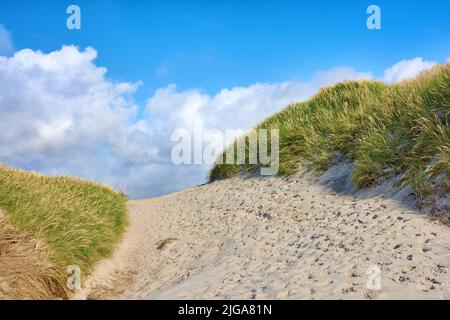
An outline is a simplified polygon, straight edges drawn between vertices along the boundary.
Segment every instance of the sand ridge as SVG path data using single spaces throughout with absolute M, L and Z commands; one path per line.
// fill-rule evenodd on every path
M 161 198 L 129 202 L 130 225 L 122 243 L 112 258 L 101 262 L 86 283 L 86 288 L 75 298 L 192 299 L 345 299 L 426 298 L 450 299 L 450 228 L 395 200 L 377 196 L 363 197 L 336 192 L 320 183 L 319 179 L 309 174 L 300 173 L 289 178 L 272 177 L 234 178 L 196 187 Z M 380 268 L 381 290 L 367 285 L 374 268 Z

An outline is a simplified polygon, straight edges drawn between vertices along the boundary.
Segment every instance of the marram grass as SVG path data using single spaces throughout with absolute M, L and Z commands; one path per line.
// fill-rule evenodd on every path
M 288 175 L 294 173 L 300 164 L 309 165 L 316 170 L 324 170 L 331 166 L 332 161 L 338 153 L 343 155 L 354 164 L 353 180 L 357 187 L 366 187 L 377 183 L 383 178 L 395 175 L 401 175 L 403 184 L 410 184 L 417 195 L 422 196 L 432 191 L 438 181 L 440 187 L 449 192 L 450 158 L 450 135 L 449 126 L 450 104 L 450 64 L 446 63 L 422 73 L 413 79 L 390 85 L 375 81 L 349 81 L 325 88 L 308 101 L 291 105 L 260 123 L 255 129 L 279 128 L 280 132 L 280 175 Z M 210 170 L 210 181 L 227 178 L 242 173 L 258 171 L 261 165 L 239 165 L 217 164 Z M 223 160 L 227 151 L 236 146 L 236 141 L 221 155 Z
M 44 242 L 49 249 L 49 257 L 63 275 L 68 265 L 78 265 L 84 275 L 89 272 L 99 259 L 109 256 L 122 235 L 126 222 L 126 197 L 108 187 L 91 182 L 71 177 L 51 177 L 9 168 L 0 164 L 0 207 L 9 217 L 12 223 L 21 230 Z

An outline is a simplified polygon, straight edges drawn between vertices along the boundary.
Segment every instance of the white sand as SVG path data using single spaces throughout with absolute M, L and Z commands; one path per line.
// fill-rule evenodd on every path
M 161 198 L 129 202 L 130 226 L 113 258 L 101 262 L 86 283 L 86 289 L 78 294 L 78 298 L 196 299 L 330 299 L 441 298 L 450 299 L 450 228 L 395 200 L 388 200 L 368 194 L 363 197 L 334 192 L 309 175 L 299 174 L 288 179 L 276 178 L 235 178 L 187 190 Z M 367 288 L 368 268 L 378 266 L 381 271 L 381 290 Z M 166 239 L 166 244 L 157 248 Z

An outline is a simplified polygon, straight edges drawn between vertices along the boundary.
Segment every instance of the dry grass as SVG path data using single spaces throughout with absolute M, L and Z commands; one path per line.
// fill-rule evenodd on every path
M 296 171 L 300 164 L 309 165 L 318 171 L 328 169 L 338 153 L 343 155 L 354 164 L 353 181 L 359 187 L 370 186 L 391 175 L 400 175 L 404 184 L 411 184 L 417 196 L 425 196 L 437 189 L 448 189 L 450 170 L 450 132 L 449 128 L 450 106 L 450 64 L 436 66 L 413 79 L 390 85 L 374 81 L 350 81 L 322 89 L 318 94 L 308 101 L 291 105 L 259 124 L 256 129 L 278 128 L 280 132 L 280 175 L 289 175 Z M 223 179 L 237 174 L 259 170 L 262 164 L 252 165 L 237 165 L 217 164 L 210 170 L 210 180 Z M 235 148 L 235 143 L 228 148 Z M 225 160 L 226 150 L 222 156 Z
M 21 232 L 8 221 L 8 218 L 0 219 L 0 299 L 46 299 L 63 298 L 67 296 L 65 288 L 63 284 L 64 275 L 56 269 L 55 265 L 48 258 L 49 249 L 42 242 L 35 240 L 27 233 Z
M 136 274 L 129 271 L 124 271 L 116 270 L 110 274 L 100 283 L 95 286 L 89 290 L 89 295 L 87 296 L 87 300 L 104 300 L 117 298 L 126 292 L 132 282 L 133 276 Z
M 173 242 L 179 240 L 176 238 L 168 238 L 160 242 L 157 246 L 157 250 L 163 250 L 168 245 Z

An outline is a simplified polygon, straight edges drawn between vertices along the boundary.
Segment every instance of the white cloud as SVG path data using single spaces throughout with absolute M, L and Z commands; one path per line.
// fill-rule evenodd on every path
M 159 195 L 204 182 L 209 168 L 207 165 L 173 165 L 170 159 L 171 149 L 175 143 L 170 140 L 171 133 L 178 128 L 195 129 L 250 129 L 258 122 L 290 103 L 307 99 L 321 87 L 346 79 L 371 78 L 371 74 L 344 67 L 316 73 L 310 81 L 289 81 L 282 83 L 258 83 L 250 86 L 224 89 L 213 95 L 194 89 L 179 91 L 174 84 L 159 89 L 149 99 L 142 116 L 137 118 L 138 108 L 133 101 L 133 94 L 140 83 L 116 83 L 106 78 L 107 69 L 94 65 L 97 53 L 92 47 L 82 51 L 72 46 L 67 46 L 47 54 L 38 51 L 24 50 L 17 52 L 11 57 L 0 57 L 0 162 L 52 174 L 70 174 L 101 181 L 126 190 L 132 197 L 146 197 Z
M 134 119 L 137 108 L 133 103 L 131 96 L 138 84 L 128 83 L 112 83 L 105 79 L 106 69 L 95 66 L 93 62 L 97 54 L 95 50 L 90 48 L 80 52 L 76 47 L 64 47 L 60 50 L 47 54 L 37 51 L 23 50 L 16 53 L 11 57 L 0 57 L 0 132 L 0 161 L 13 165 L 40 170 L 52 173 L 69 173 L 101 180 L 105 180 L 110 174 L 101 167 L 117 166 L 116 157 L 126 162 L 128 154 L 122 150 L 128 139 L 134 139 L 134 127 L 127 124 Z
M 415 58 L 410 60 L 403 60 L 395 64 L 391 67 L 385 70 L 382 80 L 388 83 L 392 83 L 401 81 L 409 78 L 413 78 L 415 76 L 419 73 L 423 71 L 431 68 L 438 63 L 434 61 L 427 61 L 420 57 Z
M 11 34 L 4 26 L 0 24 L 0 54 L 7 54 L 13 51 L 13 44 Z

